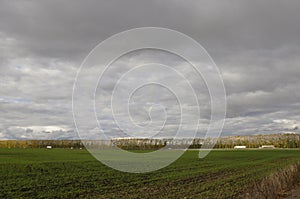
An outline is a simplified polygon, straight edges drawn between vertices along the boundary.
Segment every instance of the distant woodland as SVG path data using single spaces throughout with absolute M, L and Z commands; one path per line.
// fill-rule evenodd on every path
M 179 139 L 175 140 L 171 139 L 145 139 L 127 138 L 115 139 L 106 141 L 102 140 L 33 140 L 4 140 L 0 141 L 0 148 L 45 148 L 50 145 L 53 148 L 85 148 L 86 145 L 89 148 L 108 148 L 111 146 L 116 146 L 123 149 L 127 150 L 142 149 L 158 149 L 167 146 L 172 146 L 172 148 L 180 148 L 184 146 L 190 145 L 191 149 L 201 148 L 206 142 L 211 143 L 216 141 L 214 148 L 218 148 L 223 149 L 227 148 L 229 149 L 235 146 L 245 146 L 248 148 L 258 148 L 263 145 L 273 145 L 277 148 L 300 148 L 300 134 L 272 134 L 268 135 L 260 135 L 242 136 L 238 136 L 222 137 L 217 139 L 213 138 L 201 139 L 197 138 L 192 140 L 190 139 Z

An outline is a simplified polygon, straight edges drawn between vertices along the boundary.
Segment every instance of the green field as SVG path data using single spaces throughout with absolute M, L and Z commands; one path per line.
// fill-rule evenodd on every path
M 55 149 L 0 149 L 0 171 L 1 175 L 0 184 L 0 198 L 119 198 L 233 198 L 237 197 L 242 193 L 251 185 L 269 174 L 289 165 L 300 161 L 300 150 L 243 150 L 239 151 L 229 150 L 224 150 L 212 151 L 205 159 L 198 159 L 198 151 L 188 151 L 178 160 L 166 168 L 151 173 L 141 174 L 124 173 L 109 168 L 97 161 L 85 150 Z

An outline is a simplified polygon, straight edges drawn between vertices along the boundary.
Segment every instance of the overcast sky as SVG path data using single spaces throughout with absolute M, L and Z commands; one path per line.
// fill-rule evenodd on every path
M 0 0 L 0 139 L 56 139 L 77 138 L 72 113 L 72 89 L 77 71 L 85 57 L 98 43 L 115 34 L 133 28 L 152 26 L 168 28 L 182 32 L 199 42 L 208 52 L 218 67 L 223 77 L 227 96 L 227 110 L 226 121 L 222 135 L 240 135 L 299 132 L 300 120 L 300 37 L 300 1 L 296 0 L 228 0 L 160 1 L 150 0 L 70 1 L 51 0 L 39 1 L 18 1 Z M 150 50 L 125 56 L 114 64 L 121 68 L 133 64 L 137 64 L 146 59 L 169 60 L 172 66 L 181 68 L 186 66 L 170 54 Z M 168 105 L 171 96 L 167 91 L 159 93 L 161 99 L 141 98 L 140 104 L 156 101 L 152 117 L 158 121 L 163 118 L 156 116 L 155 107 L 161 113 L 159 104 L 174 106 L 174 101 Z M 140 108 L 133 108 L 135 120 L 143 124 L 149 115 L 139 112 Z M 111 131 L 116 130 L 114 125 L 110 126 L 110 118 L 103 114 L 98 118 L 103 119 L 105 128 Z M 175 116 L 167 122 L 171 130 L 177 121 Z M 208 118 L 208 111 L 203 104 L 203 124 Z M 138 78 L 148 78 L 150 73 L 140 73 Z M 105 112 L 105 107 L 98 106 L 100 113 Z M 207 93 L 199 89 L 204 100 Z M 152 78 L 158 77 L 162 74 L 151 74 Z M 177 115 L 176 107 L 170 115 Z M 139 95 L 151 96 L 148 92 Z M 199 82 L 199 88 L 205 84 Z

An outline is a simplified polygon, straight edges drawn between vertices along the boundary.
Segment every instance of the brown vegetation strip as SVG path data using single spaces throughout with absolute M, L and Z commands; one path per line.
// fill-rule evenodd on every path
M 285 191 L 286 190 L 291 189 L 297 182 L 300 178 L 300 163 L 296 163 L 298 164 L 291 165 L 277 172 L 272 174 L 260 181 L 254 184 L 245 194 L 241 195 L 240 199 L 241 198 L 248 199 L 256 198 L 254 199 L 269 199 L 280 198 Z

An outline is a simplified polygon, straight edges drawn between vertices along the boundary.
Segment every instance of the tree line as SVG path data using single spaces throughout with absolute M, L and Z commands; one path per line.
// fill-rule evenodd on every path
M 300 134 L 273 134 L 269 135 L 262 135 L 240 136 L 233 136 L 217 138 L 211 138 L 203 139 L 199 138 L 191 139 L 153 139 L 121 138 L 109 140 L 0 140 L 0 148 L 45 148 L 50 145 L 53 148 L 84 148 L 85 146 L 88 148 L 99 148 L 99 149 L 115 147 L 121 148 L 126 150 L 145 149 L 145 150 L 149 149 L 154 150 L 159 149 L 164 147 L 179 148 L 184 148 L 188 146 L 193 149 L 201 148 L 205 143 L 215 143 L 214 148 L 234 148 L 234 146 L 245 146 L 248 148 L 257 148 L 263 145 L 273 145 L 277 148 L 300 148 Z

